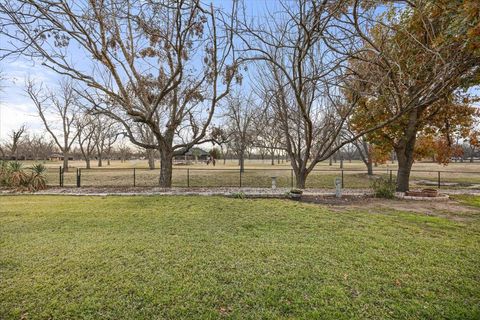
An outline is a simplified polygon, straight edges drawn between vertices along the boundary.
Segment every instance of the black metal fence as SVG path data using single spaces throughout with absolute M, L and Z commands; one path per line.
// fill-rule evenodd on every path
M 204 188 L 213 187 L 253 187 L 270 188 L 272 184 L 272 177 L 275 177 L 277 188 L 291 188 L 295 186 L 295 177 L 293 169 L 283 168 L 270 168 L 246 169 L 242 172 L 238 169 L 179 168 L 173 168 L 172 187 L 184 187 L 189 188 L 200 187 Z M 159 185 L 159 169 L 153 170 L 146 168 L 96 168 L 92 169 L 76 168 L 65 171 L 62 167 L 58 167 L 56 175 L 53 170 L 48 171 L 49 186 L 74 187 L 154 187 Z M 480 172 L 453 171 L 411 170 L 411 187 L 424 187 L 428 186 L 440 188 L 480 188 Z M 352 169 L 315 169 L 309 174 L 306 184 L 306 188 L 335 188 L 334 180 L 340 177 L 343 188 L 361 189 L 371 187 L 372 177 L 367 174 L 366 170 Z M 374 171 L 374 177 L 382 176 L 392 182 L 396 180 L 396 169 L 380 169 Z

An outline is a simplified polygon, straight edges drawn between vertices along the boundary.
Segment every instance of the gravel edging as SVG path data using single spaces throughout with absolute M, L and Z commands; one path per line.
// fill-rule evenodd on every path
M 167 189 L 155 187 L 153 188 L 90 188 L 86 187 L 78 188 L 73 187 L 71 188 L 51 188 L 36 192 L 17 192 L 9 190 L 0 190 L 0 196 L 5 195 L 56 195 L 79 196 L 169 196 L 173 195 L 192 196 L 223 196 L 243 198 L 288 198 L 288 193 L 291 188 L 279 188 L 275 189 L 263 188 L 175 188 Z M 302 195 L 309 196 L 335 196 L 335 192 L 330 189 L 305 189 Z M 341 191 L 343 196 L 370 196 L 374 194 L 371 189 L 345 189 Z M 467 194 L 480 195 L 480 190 L 459 189 L 447 190 L 439 190 L 443 195 L 462 194 Z
M 288 194 L 291 188 L 279 188 L 275 189 L 263 188 L 190 188 L 173 188 L 169 189 L 155 188 L 63 188 L 50 188 L 36 192 L 18 192 L 7 190 L 0 191 L 0 195 L 57 195 L 80 196 L 153 196 L 168 195 L 197 196 L 221 196 L 257 198 L 288 198 Z M 306 195 L 316 195 L 333 196 L 336 194 L 330 189 L 306 189 L 303 194 Z M 345 189 L 342 195 L 351 196 L 363 196 L 372 194 L 371 190 L 367 190 L 353 189 L 349 190 Z

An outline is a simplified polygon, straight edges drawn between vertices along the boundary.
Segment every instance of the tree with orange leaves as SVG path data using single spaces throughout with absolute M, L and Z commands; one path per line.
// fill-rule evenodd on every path
M 474 123 L 471 127 L 465 139 L 466 144 L 468 148 L 468 153 L 470 158 L 470 162 L 474 161 L 475 154 L 480 151 L 480 108 L 478 108 L 475 114 L 475 119 Z
M 370 25 L 354 25 L 363 40 L 365 50 L 360 54 L 351 57 L 351 70 L 357 80 L 356 85 L 361 86 L 370 94 L 364 94 L 351 120 L 353 129 L 357 132 L 370 125 L 397 116 L 396 120 L 388 125 L 367 135 L 368 140 L 378 146 L 385 145 L 394 149 L 399 163 L 397 186 L 397 191 L 408 191 L 410 174 L 415 157 L 415 148 L 418 136 L 425 134 L 443 138 L 444 146 L 453 147 L 452 134 L 459 134 L 471 125 L 472 109 L 469 104 L 469 96 L 465 93 L 468 88 L 480 83 L 480 9 L 476 1 L 431 1 L 409 1 L 400 6 L 393 6 L 384 15 L 382 22 L 372 20 Z M 354 2 L 353 11 L 353 21 L 361 21 L 372 9 L 361 7 L 365 3 L 373 3 L 359 0 Z M 449 151 L 440 158 L 448 158 Z

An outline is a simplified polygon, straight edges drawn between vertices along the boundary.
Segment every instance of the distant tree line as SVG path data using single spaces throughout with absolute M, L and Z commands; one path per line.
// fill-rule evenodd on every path
M 478 99 L 470 89 L 480 84 L 480 10 L 476 0 L 419 0 L 405 1 L 347 0 L 311 0 L 277 1 L 252 17 L 243 1 L 234 1 L 220 8 L 200 0 L 184 1 L 145 1 L 125 0 L 84 2 L 69 0 L 50 1 L 6 0 L 0 4 L 1 34 L 9 42 L 0 49 L 0 60 L 28 58 L 65 77 L 57 88 L 46 88 L 43 84 L 28 80 L 25 88 L 36 107 L 54 147 L 64 155 L 64 167 L 68 169 L 68 156 L 77 145 L 88 167 L 94 155 L 100 166 L 111 157 L 120 136 L 144 151 L 153 169 L 156 156 L 160 159 L 159 186 L 171 187 L 173 158 L 184 154 L 197 144 L 214 143 L 223 159 L 233 155 L 238 159 L 240 170 L 244 170 L 244 160 L 255 153 L 272 160 L 286 157 L 294 172 L 297 188 L 303 188 L 310 173 L 320 161 L 344 161 L 358 156 L 365 164 L 370 174 L 374 165 L 395 158 L 398 163 L 397 191 L 408 191 L 411 167 L 416 159 L 429 158 L 440 163 L 468 157 L 473 161 L 478 151 L 478 109 L 473 106 Z M 80 55 L 87 61 L 77 64 L 72 57 Z M 10 150 L 14 150 L 15 136 L 13 132 Z

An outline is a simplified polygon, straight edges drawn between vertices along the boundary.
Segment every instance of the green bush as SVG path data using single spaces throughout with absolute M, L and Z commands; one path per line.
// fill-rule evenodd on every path
M 299 195 L 303 194 L 303 190 L 302 189 L 294 188 L 290 190 L 290 193 L 293 194 L 301 194 Z
M 245 199 L 246 197 L 245 193 L 243 192 L 235 192 L 231 194 L 231 197 L 239 199 Z
M 380 177 L 374 180 L 373 179 L 372 188 L 373 188 L 375 197 L 391 199 L 395 197 L 396 188 L 396 184 L 387 179 L 383 178 L 384 177 Z

